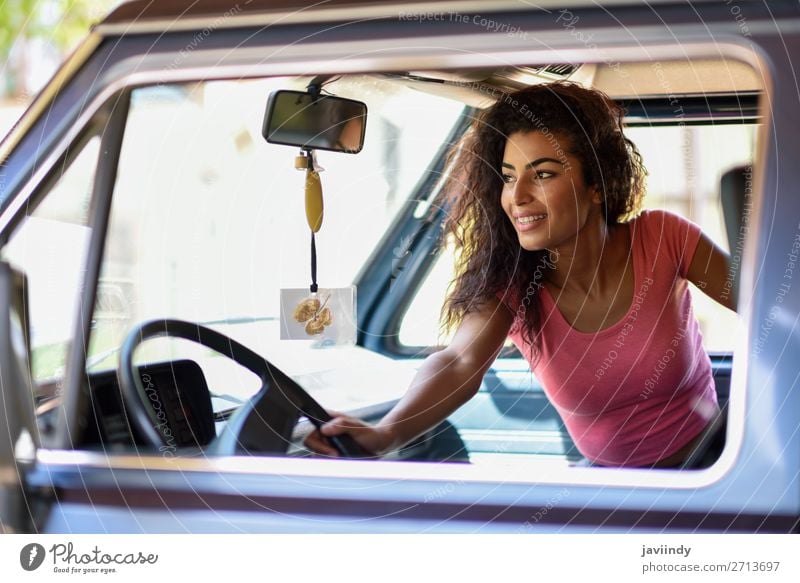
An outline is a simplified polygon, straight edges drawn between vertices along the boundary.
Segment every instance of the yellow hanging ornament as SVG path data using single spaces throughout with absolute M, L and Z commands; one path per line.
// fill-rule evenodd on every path
M 305 331 L 310 336 L 321 334 L 326 326 L 330 326 L 333 320 L 331 310 L 325 306 L 330 296 L 326 297 L 325 301 L 321 303 L 317 296 L 316 267 L 316 254 L 315 235 L 321 227 L 323 218 L 323 204 L 322 187 L 319 173 L 322 169 L 316 164 L 313 150 L 308 150 L 299 154 L 295 159 L 295 168 L 306 172 L 305 188 L 305 206 L 307 222 L 311 231 L 311 269 L 312 283 L 310 287 L 311 296 L 303 301 L 295 308 L 293 316 L 295 320 L 300 323 L 306 322 Z

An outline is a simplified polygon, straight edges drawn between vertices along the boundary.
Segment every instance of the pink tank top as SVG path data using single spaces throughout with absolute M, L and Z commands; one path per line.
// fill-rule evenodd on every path
M 573 329 L 558 309 L 550 293 L 543 286 L 538 294 L 542 310 L 541 355 L 533 371 L 548 397 L 561 416 L 578 450 L 592 462 L 610 466 L 646 466 L 672 455 L 699 434 L 718 409 L 710 360 L 703 348 L 701 331 L 693 313 L 687 273 L 701 234 L 698 226 L 670 212 L 651 209 L 627 223 L 631 231 L 634 278 L 634 297 L 628 312 L 621 320 L 598 332 L 584 333 Z M 530 358 L 530 347 L 522 341 L 518 316 L 508 335 L 525 357 Z M 519 302 L 507 297 L 503 301 L 516 315 L 520 307 Z

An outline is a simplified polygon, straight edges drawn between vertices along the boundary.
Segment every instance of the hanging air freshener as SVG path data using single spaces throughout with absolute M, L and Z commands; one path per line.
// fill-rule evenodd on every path
M 295 159 L 295 169 L 306 170 L 305 185 L 305 202 L 307 222 L 311 231 L 311 275 L 310 296 L 300 302 L 293 312 L 294 320 L 299 323 L 306 323 L 304 328 L 307 334 L 312 336 L 319 334 L 332 323 L 332 316 L 330 308 L 326 306 L 330 297 L 326 297 L 322 302 L 318 296 L 318 287 L 316 279 L 316 272 L 317 262 L 315 233 L 321 229 L 324 207 L 321 184 L 319 173 L 322 169 L 317 167 L 312 150 L 306 153 L 302 151 Z
M 323 198 L 319 172 L 323 169 L 317 166 L 312 150 L 300 153 L 295 160 L 295 169 L 306 170 L 305 187 L 305 197 L 306 219 L 311 232 L 311 284 L 308 290 L 300 289 L 281 289 L 281 339 L 294 339 L 319 340 L 324 345 L 354 344 L 356 335 L 355 316 L 355 287 L 328 289 L 319 289 L 317 282 L 317 269 L 316 234 L 321 227 L 323 216 Z M 291 321 L 283 316 L 288 312 L 292 313 Z

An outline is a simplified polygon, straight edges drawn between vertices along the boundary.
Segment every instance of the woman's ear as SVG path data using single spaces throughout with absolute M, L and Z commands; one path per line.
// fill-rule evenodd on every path
M 594 184 L 591 188 L 592 194 L 592 202 L 596 204 L 603 204 L 604 198 L 600 188 Z

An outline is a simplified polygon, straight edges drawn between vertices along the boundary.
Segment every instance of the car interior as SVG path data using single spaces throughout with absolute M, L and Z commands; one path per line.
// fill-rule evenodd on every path
M 764 84 L 758 72 L 745 63 L 720 57 L 669 61 L 535 64 L 481 70 L 409 71 L 270 78 L 210 79 L 132 88 L 108 225 L 90 335 L 85 343 L 84 420 L 72 447 L 109 454 L 138 452 L 174 457 L 251 455 L 307 457 L 302 439 L 336 409 L 376 423 L 402 397 L 422 359 L 448 342 L 437 321 L 453 273 L 452 243 L 441 235 L 447 209 L 441 193 L 451 154 L 477 113 L 511 91 L 533 84 L 565 79 L 604 91 L 625 107 L 628 136 L 640 147 L 649 173 L 645 208 L 668 208 L 699 224 L 738 264 L 743 246 Z M 89 254 L 91 183 L 100 154 L 101 127 L 91 126 L 2 247 L 4 258 L 28 277 L 31 371 L 41 434 L 54 431 L 75 320 L 61 316 L 73 312 L 79 296 L 81 266 L 64 251 L 79 248 L 78 262 Z M 583 459 L 525 361 L 509 341 L 485 377 L 479 394 L 437 427 L 385 459 L 457 463 L 507 463 L 521 458 L 569 467 Z M 738 318 L 693 289 L 695 309 L 712 362 L 721 412 L 683 469 L 707 468 L 717 459 L 725 441 L 725 420 Z M 332 443 L 346 459 L 372 457 L 347 435 Z M 38 252 L 28 242 L 47 235 L 47 253 Z M 59 280 L 59 297 L 52 293 L 52 281 Z

